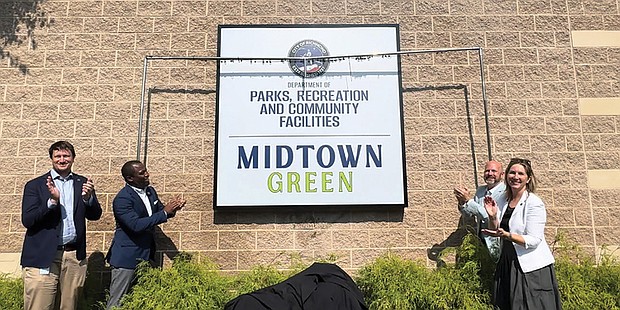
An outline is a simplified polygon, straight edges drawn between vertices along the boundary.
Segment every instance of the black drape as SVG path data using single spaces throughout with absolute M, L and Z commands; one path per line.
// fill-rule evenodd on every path
M 312 266 L 284 281 L 275 285 L 258 290 L 251 293 L 240 295 L 226 304 L 224 310 L 347 310 L 367 310 L 362 293 L 349 275 L 336 265 L 323 263 L 314 263 Z

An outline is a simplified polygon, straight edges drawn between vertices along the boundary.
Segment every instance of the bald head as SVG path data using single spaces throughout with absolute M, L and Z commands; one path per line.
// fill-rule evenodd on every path
M 502 165 L 499 161 L 491 160 L 486 163 L 484 173 L 484 180 L 487 185 L 487 188 L 490 189 L 494 187 L 502 181 L 502 177 L 504 173 Z

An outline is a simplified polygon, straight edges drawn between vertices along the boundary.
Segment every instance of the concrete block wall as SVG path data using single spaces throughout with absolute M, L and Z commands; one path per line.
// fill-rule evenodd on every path
M 24 2 L 0 1 L 0 25 L 6 43 L 0 47 L 0 165 L 0 240 L 0 267 L 13 273 L 25 232 L 20 221 L 20 203 L 24 182 L 50 169 L 47 149 L 54 140 L 67 139 L 77 147 L 75 171 L 93 177 L 105 213 L 100 221 L 89 223 L 88 250 L 92 253 L 107 251 L 113 234 L 112 198 L 123 185 L 119 166 L 136 156 L 143 58 L 147 55 L 216 56 L 218 24 L 363 24 L 392 23 L 400 25 L 401 50 L 412 50 L 478 46 L 484 49 L 492 154 L 505 163 L 512 157 L 530 158 L 540 182 L 538 192 L 548 206 L 547 241 L 551 242 L 559 232 L 595 256 L 603 245 L 619 246 L 620 236 L 607 232 L 620 229 L 620 139 L 619 128 L 620 3 L 615 0 L 474 0 L 375 0 L 327 1 L 275 0 L 253 1 L 105 1 L 55 0 Z M 285 269 L 291 261 L 333 257 L 342 268 L 354 270 L 389 251 L 433 265 L 433 253 L 445 246 L 458 244 L 464 233 L 452 193 L 454 185 L 474 186 L 474 164 L 480 174 L 488 152 L 477 52 L 451 52 L 402 56 L 405 140 L 409 206 L 403 210 L 287 210 L 263 212 L 215 212 L 212 207 L 215 115 L 215 63 L 194 61 L 155 61 L 150 66 L 147 86 L 154 89 L 150 101 L 147 163 L 153 184 L 165 199 L 180 194 L 188 200 L 187 207 L 168 223 L 161 226 L 160 249 L 167 254 L 182 251 L 199 252 L 218 262 L 225 271 L 246 270 L 257 264 L 277 264 Z M 478 162 L 472 163 L 472 147 Z

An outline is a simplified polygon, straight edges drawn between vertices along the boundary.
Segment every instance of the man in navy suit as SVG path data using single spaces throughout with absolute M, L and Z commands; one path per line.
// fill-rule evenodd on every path
M 76 309 L 78 296 L 84 285 L 87 267 L 86 250 L 86 220 L 97 220 L 101 217 L 102 209 L 96 197 L 93 180 L 72 172 L 72 167 L 75 157 L 75 151 L 73 145 L 65 141 L 57 141 L 49 147 L 49 155 L 52 162 L 52 169 L 45 174 L 27 182 L 24 188 L 22 204 L 22 222 L 26 229 L 21 257 L 22 273 L 24 284 L 24 309 Z
M 107 310 L 118 305 L 123 295 L 128 291 L 135 277 L 135 267 L 141 261 L 153 261 L 155 253 L 155 243 L 154 228 L 158 225 L 165 222 L 172 217 L 185 205 L 185 201 L 179 197 L 175 197 L 168 203 L 164 205 L 159 199 L 157 193 L 153 187 L 149 186 L 149 174 L 144 164 L 139 161 L 133 160 L 125 163 L 120 170 L 127 184 L 117 195 L 113 201 L 113 210 L 116 223 L 115 233 L 110 249 L 107 254 L 106 259 L 112 267 L 112 274 L 110 288 L 110 297 L 107 304 Z

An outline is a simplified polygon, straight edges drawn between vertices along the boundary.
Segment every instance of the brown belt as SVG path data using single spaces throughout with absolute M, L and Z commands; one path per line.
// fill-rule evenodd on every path
M 57 248 L 57 250 L 68 251 L 73 251 L 77 250 L 77 244 L 73 243 L 68 243 L 70 244 L 60 245 Z

